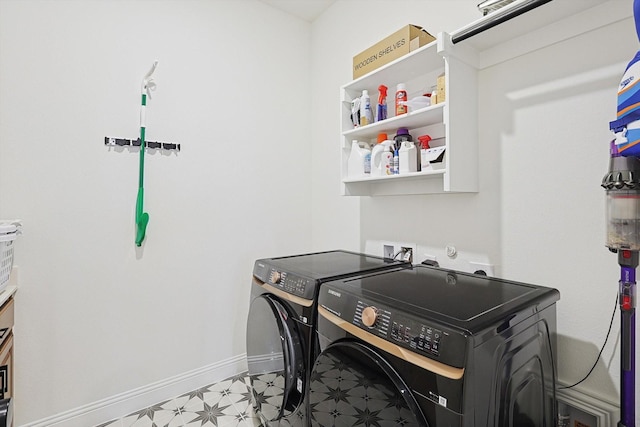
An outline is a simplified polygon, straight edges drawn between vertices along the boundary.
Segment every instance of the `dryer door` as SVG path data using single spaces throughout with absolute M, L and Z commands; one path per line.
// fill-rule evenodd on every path
M 317 358 L 311 375 L 310 392 L 310 403 L 311 425 L 322 427 L 330 426 L 339 427 L 364 426 L 395 426 L 428 427 L 428 423 L 411 392 L 402 379 L 383 357 L 372 348 L 363 343 L 352 341 L 339 341 L 328 346 Z
M 302 402 L 304 389 L 304 355 L 299 331 L 297 325 L 284 305 L 271 295 L 263 295 L 254 299 L 250 307 L 247 326 L 247 352 L 248 372 L 252 386 L 253 401 L 257 411 L 268 421 L 274 421 L 292 414 Z

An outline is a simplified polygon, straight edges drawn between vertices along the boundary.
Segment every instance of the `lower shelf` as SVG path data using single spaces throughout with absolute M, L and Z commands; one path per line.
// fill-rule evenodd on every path
M 381 182 L 397 180 L 402 180 L 400 181 L 423 178 L 427 178 L 436 175 L 436 176 L 445 174 L 445 168 L 431 170 L 394 175 L 387 175 L 376 177 L 365 176 L 365 177 L 350 177 L 344 178 L 342 182 L 346 184 L 353 183 L 358 183 L 365 182 L 369 183 L 376 182 Z
M 439 170 L 419 172 L 406 174 L 371 178 L 347 178 L 342 181 L 342 194 L 346 196 L 369 196 L 402 195 L 433 194 L 455 192 L 447 189 L 445 184 L 446 174 L 444 169 Z

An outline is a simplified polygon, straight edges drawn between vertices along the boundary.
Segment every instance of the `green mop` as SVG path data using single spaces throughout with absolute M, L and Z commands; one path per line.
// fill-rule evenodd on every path
M 157 59 L 153 64 L 150 70 L 145 76 L 142 83 L 142 93 L 140 119 L 140 146 L 139 179 L 139 186 L 136 205 L 136 225 L 137 227 L 135 245 L 140 247 L 145 237 L 146 230 L 149 220 L 149 214 L 145 212 L 143 208 L 144 188 L 144 167 L 145 141 L 145 112 L 147 96 L 151 99 L 150 91 L 155 90 L 156 85 L 151 77 L 158 63 Z

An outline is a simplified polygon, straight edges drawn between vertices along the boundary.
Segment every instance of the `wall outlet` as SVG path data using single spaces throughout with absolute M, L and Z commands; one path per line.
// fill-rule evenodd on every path
M 387 259 L 392 259 L 400 261 L 400 260 L 410 262 L 412 263 L 416 253 L 416 245 L 411 243 L 390 241 L 384 241 L 379 243 L 382 247 L 383 257 Z
M 399 258 L 404 261 L 411 263 L 413 263 L 413 256 L 414 252 L 413 248 L 409 247 L 403 247 L 405 246 L 401 247 L 400 252 Z
M 478 274 L 490 276 L 494 276 L 494 267 L 492 264 L 486 263 L 477 262 L 469 261 L 469 266 L 473 273 Z
M 386 259 L 393 259 L 395 255 L 394 248 L 394 246 L 385 244 L 384 246 L 383 244 L 383 257 Z

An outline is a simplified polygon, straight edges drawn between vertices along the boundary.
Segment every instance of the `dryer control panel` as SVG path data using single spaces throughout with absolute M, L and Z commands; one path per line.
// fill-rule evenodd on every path
M 307 299 L 314 299 L 314 281 L 310 279 L 298 276 L 292 273 L 280 270 L 263 263 L 256 263 L 253 274 L 261 281 L 288 293 Z
M 307 289 L 311 290 L 311 280 L 299 277 L 291 273 L 284 272 L 271 269 L 271 271 L 267 283 L 277 287 L 291 294 L 306 298 L 313 298 L 313 294 L 311 291 L 311 295 L 307 295 Z
M 429 319 L 422 319 L 386 304 L 347 293 L 342 290 L 337 291 L 324 284 L 320 291 L 319 304 L 332 313 L 373 335 L 414 352 L 454 367 L 462 368 L 465 364 L 467 344 L 467 334 L 463 331 L 450 328 Z

